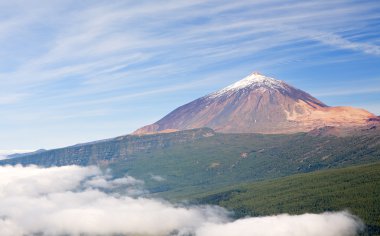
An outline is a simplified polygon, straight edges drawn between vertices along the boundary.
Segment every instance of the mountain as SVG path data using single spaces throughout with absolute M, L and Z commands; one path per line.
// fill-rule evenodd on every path
M 25 156 L 34 154 L 38 154 L 47 151 L 44 149 L 39 149 L 33 152 L 21 153 L 16 153 L 8 155 L 7 158 L 16 158 Z
M 14 165 L 18 164 L 27 165 L 52 166 L 77 165 L 87 166 L 90 165 L 95 165 L 104 166 L 114 162 L 129 159 L 134 159 L 138 155 L 146 155 L 152 152 L 185 143 L 191 143 L 199 139 L 202 139 L 213 136 L 215 132 L 208 128 L 201 128 L 203 129 L 189 130 L 165 134 L 157 134 L 141 136 L 131 135 L 119 136 L 119 137 L 75 145 L 67 147 L 49 150 L 43 150 L 16 156 L 12 158 L 4 160 L 0 160 L 0 165 Z
M 0 165 L 14 165 L 18 164 L 27 165 L 52 166 L 79 165 L 83 166 L 96 165 L 109 170 L 115 178 L 122 177 L 127 174 L 144 181 L 148 192 L 167 198 L 185 198 L 191 194 L 199 193 L 246 182 L 269 179 L 325 169 L 329 169 L 379 161 L 380 153 L 380 129 L 374 129 L 358 130 L 351 135 L 343 136 L 327 135 L 322 131 L 323 135 L 306 133 L 286 134 L 263 134 L 247 133 L 243 134 L 217 133 L 208 128 L 196 129 L 176 132 L 145 135 L 128 135 L 106 140 L 46 151 L 0 161 Z M 166 181 L 158 181 L 151 176 L 159 176 Z
M 362 126 L 379 119 L 375 115 L 365 110 L 349 107 L 330 107 L 307 93 L 291 86 L 282 81 L 278 80 L 257 73 L 253 73 L 243 79 L 225 88 L 195 100 L 176 109 L 155 123 L 136 130 L 133 134 L 144 134 L 160 132 L 166 132 L 204 127 L 208 127 L 213 129 L 217 132 L 230 133 L 270 133 L 274 134 L 303 132 L 326 126 L 349 127 Z

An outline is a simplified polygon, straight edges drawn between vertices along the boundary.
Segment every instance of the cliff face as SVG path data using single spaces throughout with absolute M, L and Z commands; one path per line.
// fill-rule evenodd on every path
M 297 89 L 281 81 L 270 78 L 257 73 L 253 73 L 242 80 L 235 83 L 221 90 L 191 102 L 176 109 L 155 123 L 141 128 L 135 131 L 134 134 L 142 134 L 158 132 L 166 130 L 183 130 L 204 127 L 209 127 L 218 132 L 233 133 L 287 133 L 302 132 L 325 126 L 359 126 L 367 124 L 370 119 L 375 119 L 374 115 L 362 109 L 357 109 L 350 107 L 330 107 L 325 104 L 304 91 Z
M 27 165 L 32 164 L 43 166 L 83 165 L 81 166 L 94 165 L 107 165 L 115 161 L 124 160 L 134 157 L 134 154 L 148 153 L 158 149 L 163 149 L 184 143 L 191 143 L 203 138 L 206 138 L 214 135 L 214 131 L 207 128 L 203 128 L 201 129 L 189 130 L 172 133 L 149 135 L 140 136 L 134 135 L 128 135 L 102 141 L 98 141 L 93 143 L 81 144 L 64 148 L 51 150 L 38 153 L 33 153 L 19 157 L 0 161 L 0 165 L 12 164 L 10 165 L 19 164 Z

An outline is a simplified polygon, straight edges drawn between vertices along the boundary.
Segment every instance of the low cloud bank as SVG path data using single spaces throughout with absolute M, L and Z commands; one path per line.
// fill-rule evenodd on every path
M 275 216 L 259 217 L 236 220 L 236 221 L 224 224 L 207 223 L 198 230 L 196 236 L 230 236 L 232 235 L 247 236 L 251 235 L 266 236 L 289 235 L 294 236 L 319 236 L 356 235 L 358 231 L 362 229 L 363 225 L 360 220 L 346 212 L 341 212 L 337 213 L 307 214 L 293 216 L 286 214 Z
M 174 205 L 164 201 L 138 196 L 143 193 L 143 182 L 128 176 L 114 180 L 108 174 L 102 173 L 97 167 L 82 167 L 74 166 L 43 168 L 36 167 L 6 166 L 0 168 L 0 236 L 12 236 L 36 234 L 47 235 L 82 235 L 138 234 L 147 235 L 190 235 L 205 236 L 260 235 L 264 236 L 279 235 L 289 236 L 308 235 L 328 235 L 346 236 L 355 235 L 362 227 L 362 223 L 353 216 L 345 212 L 317 214 L 307 214 L 296 216 L 282 215 L 265 217 L 249 218 L 232 221 L 228 218 L 228 212 L 222 208 L 214 206 L 186 206 Z

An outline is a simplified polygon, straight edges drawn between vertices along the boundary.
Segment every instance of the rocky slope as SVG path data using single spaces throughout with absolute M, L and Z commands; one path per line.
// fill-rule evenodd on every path
M 353 127 L 366 125 L 370 122 L 375 122 L 376 116 L 366 110 L 349 107 L 330 107 L 307 93 L 291 86 L 282 81 L 267 77 L 258 73 L 253 73 L 245 78 L 223 89 L 193 101 L 176 109 L 155 123 L 141 128 L 135 131 L 134 134 L 142 134 L 190 129 L 204 127 L 209 127 L 213 129 L 217 132 L 232 133 L 291 133 L 309 131 L 323 126 Z

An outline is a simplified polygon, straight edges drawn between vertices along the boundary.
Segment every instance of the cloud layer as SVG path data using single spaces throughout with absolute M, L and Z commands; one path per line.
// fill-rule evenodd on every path
M 60 235 L 64 234 L 75 235 L 109 235 L 113 234 L 174 235 L 222 236 L 239 235 L 290 235 L 294 236 L 303 235 L 332 235 L 345 236 L 354 235 L 362 226 L 361 222 L 351 215 L 344 212 L 337 213 L 311 214 L 296 216 L 283 215 L 257 218 L 250 218 L 232 221 L 228 217 L 229 213 L 225 209 L 214 206 L 191 206 L 175 205 L 165 201 L 140 196 L 143 182 L 128 176 L 117 179 L 112 178 L 95 167 L 82 167 L 74 166 L 43 168 L 35 167 L 8 166 L 0 168 L 0 235 L 5 236 L 27 235 L 37 233 L 44 235 Z
M 197 232 L 197 236 L 228 236 L 232 235 L 247 236 L 257 235 L 260 236 L 276 236 L 280 235 L 303 236 L 319 236 L 356 235 L 357 231 L 363 227 L 361 222 L 351 215 L 345 212 L 338 213 L 310 214 L 297 215 L 293 216 L 285 214 L 276 216 L 260 217 L 237 220 L 233 222 L 224 224 L 218 224 L 210 223 L 200 228 Z

